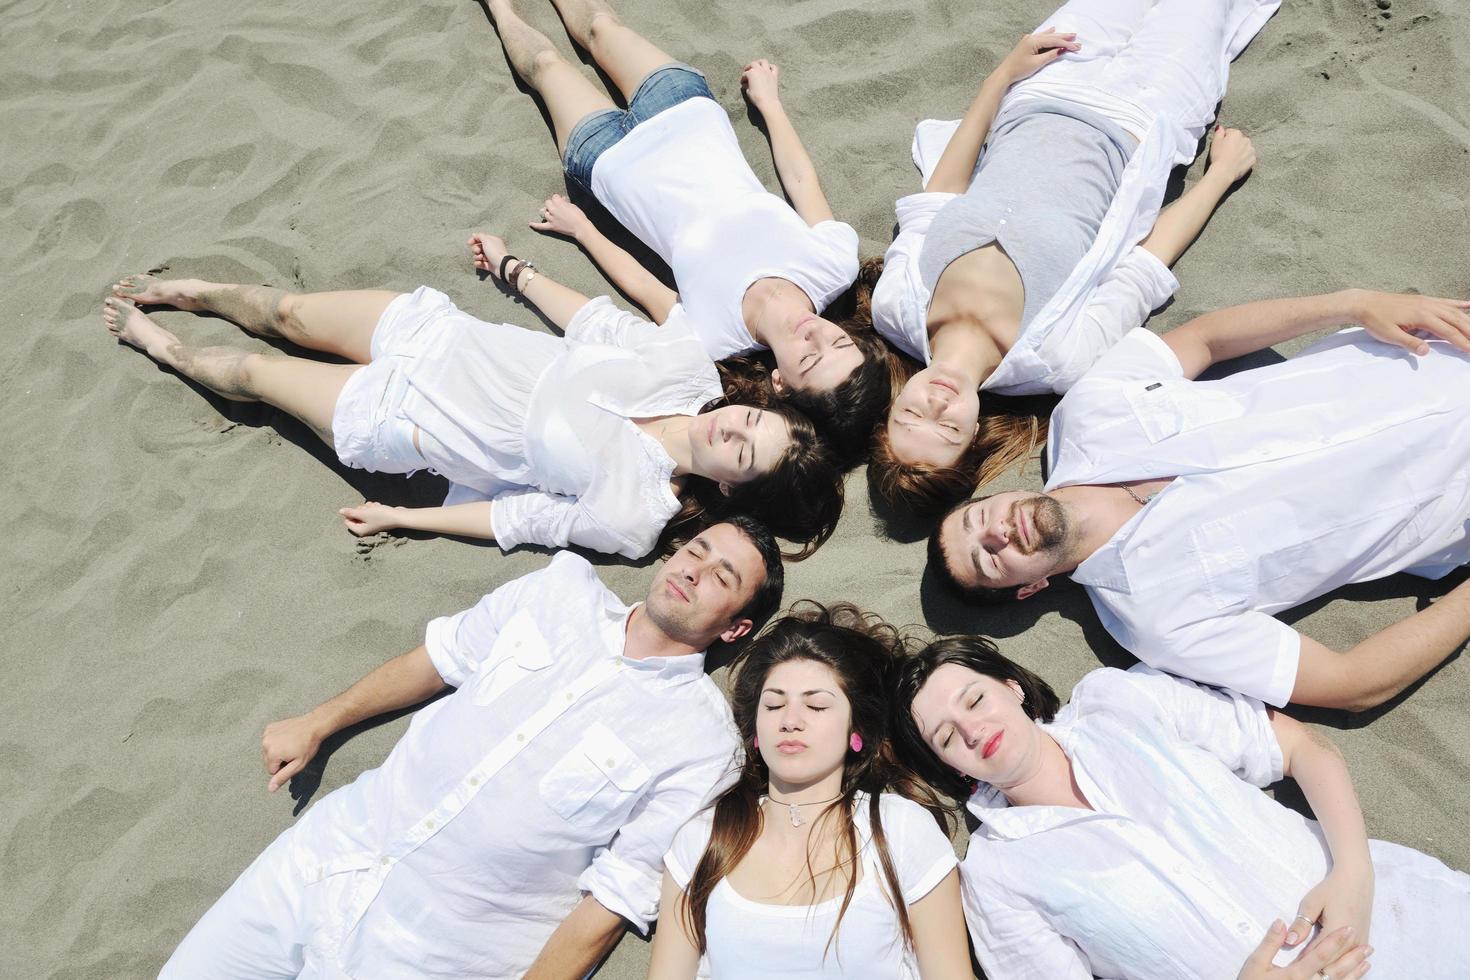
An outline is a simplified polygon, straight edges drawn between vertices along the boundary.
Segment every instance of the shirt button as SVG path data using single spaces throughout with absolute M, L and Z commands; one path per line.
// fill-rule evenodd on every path
M 388 856 L 381 857 L 381 863 L 383 866 L 387 866 L 391 864 L 391 860 Z
M 565 695 L 565 699 L 569 702 L 574 701 L 575 695 L 573 691 L 568 691 Z
M 518 742 L 524 743 L 526 741 L 526 737 L 525 733 L 517 733 L 516 737 Z
M 435 828 L 435 822 L 431 819 L 424 821 L 424 829 L 431 831 Z
M 615 760 L 611 759 L 606 760 L 606 765 L 609 769 L 615 767 Z
M 472 786 L 478 786 L 480 782 L 480 778 L 477 776 L 471 776 L 468 783 Z

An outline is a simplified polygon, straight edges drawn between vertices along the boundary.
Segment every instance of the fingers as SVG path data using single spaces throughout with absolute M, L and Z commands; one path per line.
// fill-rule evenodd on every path
M 291 761 L 282 767 L 273 775 L 268 784 L 268 791 L 274 793 L 305 767 L 305 760 L 297 759 Z
M 1384 325 L 1374 332 L 1378 339 L 1383 341 L 1406 349 L 1418 356 L 1426 356 L 1430 350 L 1429 344 L 1424 340 L 1405 331 L 1396 324 L 1389 323 Z
M 1294 980 L 1298 977 L 1305 980 L 1346 955 L 1350 957 L 1355 952 L 1367 949 L 1359 946 L 1357 951 L 1350 948 L 1354 934 L 1352 927 L 1344 927 L 1324 934 L 1304 950 L 1293 963 L 1290 975 Z M 1330 968 L 1329 973 L 1336 979 L 1340 975 Z M 1366 958 L 1367 952 L 1356 961 L 1360 963 Z
M 1470 353 L 1470 325 L 1466 325 L 1453 318 L 1447 313 L 1440 313 L 1436 321 L 1427 325 L 1428 329 L 1436 335 L 1450 343 L 1462 352 Z
M 1242 975 L 1264 972 L 1270 967 L 1274 958 L 1282 947 L 1286 936 L 1286 926 L 1278 919 L 1272 923 L 1263 939 L 1252 952 L 1245 962 Z
M 1315 897 L 1315 893 L 1309 893 L 1303 900 L 1299 907 L 1298 914 L 1289 925 L 1285 946 L 1293 947 L 1311 935 L 1312 927 L 1321 917 L 1323 911 L 1322 902 Z

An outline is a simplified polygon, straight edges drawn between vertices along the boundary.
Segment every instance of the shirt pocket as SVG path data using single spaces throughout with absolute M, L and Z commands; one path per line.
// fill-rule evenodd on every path
M 1229 392 L 1211 389 L 1207 384 L 1185 380 L 1128 383 L 1123 389 L 1135 419 L 1151 443 L 1156 443 L 1177 435 L 1220 422 L 1240 417 L 1244 414 L 1244 406 Z
M 548 771 L 539 784 L 540 795 L 546 804 L 563 819 L 576 824 L 595 823 L 627 809 L 651 777 L 651 772 L 628 746 L 604 725 L 594 724 L 588 728 L 579 742 Z
M 1256 568 L 1251 552 L 1244 546 L 1236 522 L 1230 518 L 1202 523 L 1190 531 L 1192 549 L 1201 569 L 1207 595 L 1220 612 L 1239 612 L 1253 607 L 1257 591 Z
M 522 610 L 511 618 L 497 636 L 492 653 L 473 692 L 473 702 L 478 705 L 487 705 L 497 700 L 529 678 L 548 667 L 552 661 L 550 646 L 528 611 Z

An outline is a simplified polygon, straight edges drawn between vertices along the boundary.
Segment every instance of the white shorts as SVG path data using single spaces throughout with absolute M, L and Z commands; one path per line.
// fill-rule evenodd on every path
M 413 294 L 401 294 L 387 305 L 374 331 L 370 346 L 371 362 L 352 375 L 343 388 L 335 405 L 332 423 L 334 447 L 340 461 L 347 466 L 377 472 L 410 474 L 428 465 L 424 457 L 413 441 L 414 426 L 404 411 L 405 400 L 414 397 L 404 367 L 418 355 L 420 334 L 429 319 L 416 302 L 423 288 Z

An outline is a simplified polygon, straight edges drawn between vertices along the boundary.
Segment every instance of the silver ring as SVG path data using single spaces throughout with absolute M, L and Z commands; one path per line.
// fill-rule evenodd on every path
M 1300 920 L 1307 921 L 1311 925 L 1315 921 L 1299 913 L 1293 920 L 1294 923 L 1296 920 Z M 1330 976 L 1326 980 L 1331 980 Z

